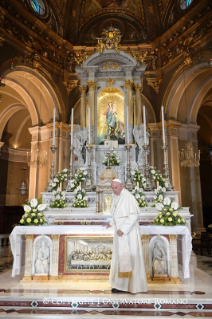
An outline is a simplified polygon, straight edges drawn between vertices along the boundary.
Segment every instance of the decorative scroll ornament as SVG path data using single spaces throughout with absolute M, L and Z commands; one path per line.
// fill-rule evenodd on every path
M 116 28 L 115 28 L 111 25 L 110 27 L 103 30 L 101 38 L 95 38 L 98 40 L 97 51 L 98 52 L 100 52 L 100 54 L 105 50 L 110 50 L 114 49 L 118 54 L 119 52 L 121 47 L 120 43 L 122 35 L 120 34 L 120 30 Z
M 120 67 L 119 64 L 112 62 L 107 62 L 107 63 L 102 65 L 102 69 L 105 70 L 109 70 L 118 69 Z
M 110 78 L 108 78 L 106 82 L 107 84 L 107 86 L 111 86 L 111 85 L 115 84 L 115 80 Z
M 157 94 L 158 94 L 160 85 L 162 81 L 162 77 L 161 76 L 157 78 L 146 78 L 148 85 L 149 85 L 154 89 Z
M 65 81 L 63 82 L 66 87 L 66 88 L 68 95 L 70 94 L 72 90 L 78 86 L 79 81 L 77 80 L 68 80 L 67 82 Z

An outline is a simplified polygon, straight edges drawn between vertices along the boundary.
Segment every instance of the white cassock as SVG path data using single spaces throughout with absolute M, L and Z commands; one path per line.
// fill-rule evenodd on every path
M 134 293 L 143 292 L 147 291 L 147 285 L 145 269 L 143 258 L 141 237 L 138 220 L 139 207 L 135 198 L 127 189 L 123 189 L 118 197 L 115 193 L 110 212 L 112 215 L 113 219 L 110 224 L 115 227 L 113 246 L 113 251 L 111 264 L 110 277 L 109 281 L 112 287 L 117 289 Z M 117 235 L 117 230 L 120 229 L 123 233 L 122 237 Z

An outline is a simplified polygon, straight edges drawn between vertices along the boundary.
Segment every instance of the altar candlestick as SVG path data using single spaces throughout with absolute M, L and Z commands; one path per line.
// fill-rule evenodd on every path
M 55 145 L 55 118 L 56 110 L 54 107 L 53 114 L 53 145 Z
M 89 137 L 89 144 L 90 146 L 91 138 L 91 129 L 90 116 L 90 107 L 88 107 L 88 123 Z
M 146 141 L 146 119 L 145 110 L 145 106 L 143 106 L 143 117 L 144 131 L 144 144 L 146 145 L 147 144 Z
M 162 119 L 162 131 L 163 145 L 165 145 L 165 133 L 164 118 L 164 108 L 162 105 L 161 109 Z
M 73 123 L 74 111 L 72 107 L 71 116 L 71 147 L 73 144 Z
M 126 107 L 126 122 L 127 126 L 126 124 L 127 130 L 127 144 L 129 144 L 129 127 L 128 114 L 128 107 Z

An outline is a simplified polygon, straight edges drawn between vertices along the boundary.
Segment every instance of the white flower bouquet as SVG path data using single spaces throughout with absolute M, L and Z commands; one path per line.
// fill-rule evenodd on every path
M 179 214 L 179 210 L 182 209 L 178 204 L 177 202 L 173 201 L 168 197 L 165 197 L 162 202 L 163 203 L 160 202 L 156 203 L 155 206 L 158 211 L 158 216 L 155 217 L 154 220 L 153 224 L 156 225 L 166 226 L 185 225 L 186 223 L 182 216 Z
M 132 193 L 135 197 L 138 203 L 139 207 L 147 207 L 148 205 L 148 204 L 145 200 L 145 195 L 144 197 L 143 189 L 138 187 L 137 185 L 134 190 L 133 189 Z
M 78 185 L 74 191 L 75 195 L 75 200 L 73 204 L 72 203 L 72 207 L 80 208 L 84 208 L 88 207 L 88 202 L 87 204 L 88 196 L 87 198 L 86 193 L 84 189 L 79 185 L 79 187 Z
M 53 180 L 52 184 L 51 185 L 55 191 L 57 189 L 60 183 L 65 183 L 63 182 L 67 181 L 68 170 L 65 167 L 62 172 L 58 172 L 56 176 Z
M 152 207 L 156 207 L 154 206 L 158 203 L 163 203 L 164 197 L 164 193 L 166 192 L 166 188 L 164 187 L 158 186 L 156 190 L 155 188 L 155 193 L 156 195 L 154 197 L 154 202 L 152 206 Z
M 145 188 L 146 186 L 146 179 L 143 174 L 142 174 L 137 170 L 135 169 L 131 171 L 131 175 L 133 176 L 133 181 L 137 183 L 138 183 L 140 188 Z
M 42 199 L 38 199 L 34 198 L 25 205 L 23 205 L 24 210 L 25 212 L 20 221 L 20 224 L 23 225 L 42 225 L 46 223 L 46 219 L 44 213 L 44 212 L 47 208 L 47 206 L 46 204 L 42 204 Z
M 50 204 L 50 208 L 59 208 L 63 209 L 63 208 L 67 207 L 66 201 L 65 197 L 66 193 L 65 191 L 61 191 L 61 188 L 59 187 L 58 186 L 57 190 L 53 191 L 53 194 L 55 198 Z

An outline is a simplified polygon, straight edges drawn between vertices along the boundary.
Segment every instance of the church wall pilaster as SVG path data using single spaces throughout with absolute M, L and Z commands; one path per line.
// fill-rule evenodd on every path
M 80 85 L 79 88 L 81 94 L 81 98 L 80 115 L 80 127 L 82 128 L 86 126 L 86 99 L 87 85 Z
M 141 93 L 143 89 L 143 84 L 141 83 L 134 85 L 135 89 L 135 99 L 136 103 L 135 108 L 135 119 L 134 126 L 136 125 L 138 126 L 143 123 L 142 114 L 141 96 Z
M 95 141 L 95 122 L 95 97 L 96 85 L 96 81 L 87 81 L 88 86 L 89 90 L 89 99 L 90 115 L 91 133 L 91 143 L 94 143 Z
M 128 108 L 128 114 L 129 138 L 129 143 L 133 143 L 133 92 L 132 90 L 134 83 L 133 79 L 127 79 L 126 81 L 125 79 L 126 97 L 126 104 L 125 104 Z

